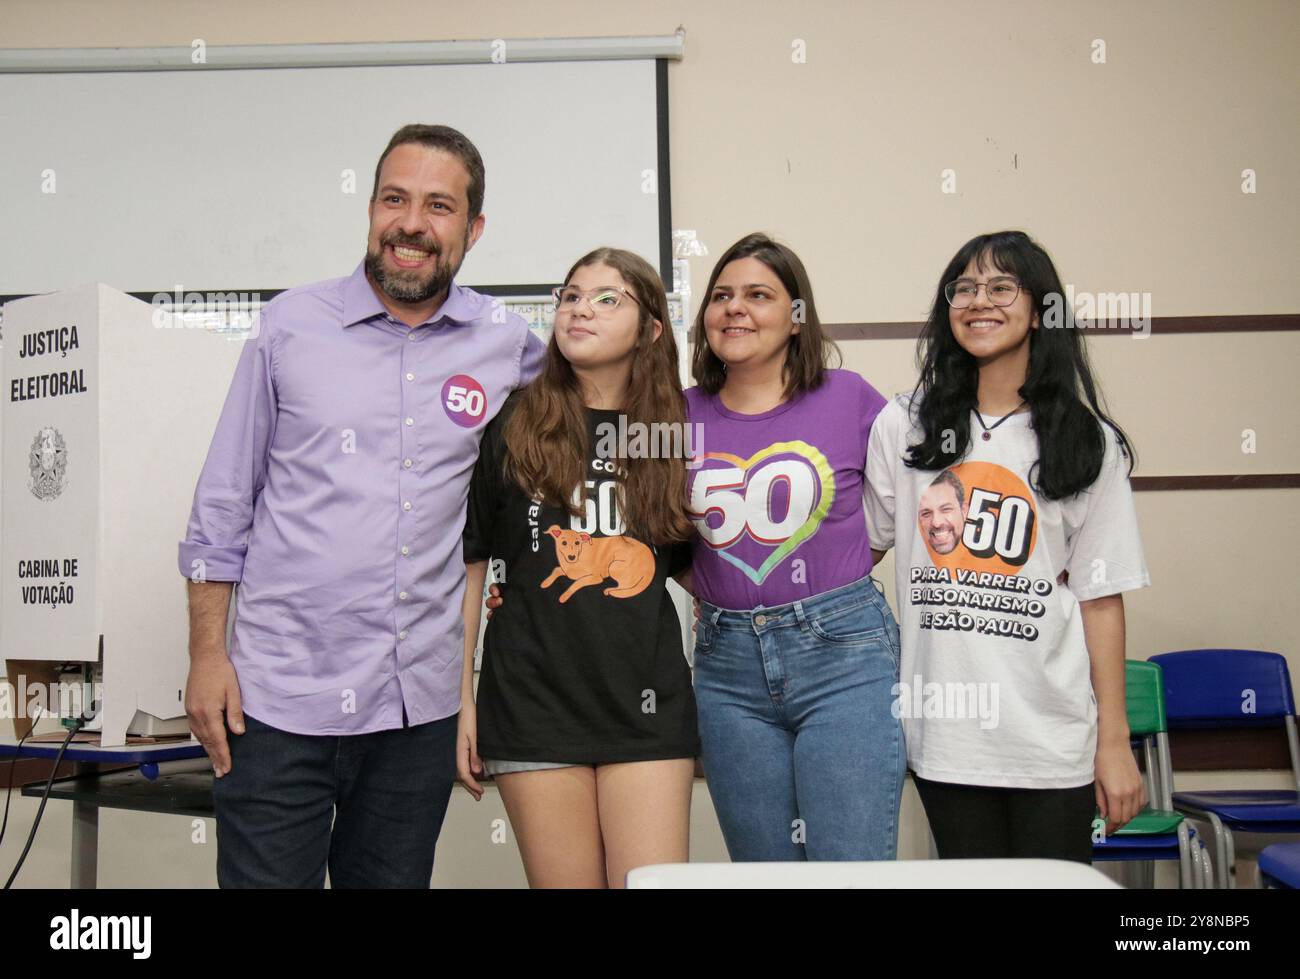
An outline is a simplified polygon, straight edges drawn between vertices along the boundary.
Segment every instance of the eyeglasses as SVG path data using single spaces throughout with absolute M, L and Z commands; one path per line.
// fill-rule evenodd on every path
M 975 300 L 982 285 L 985 289 L 986 296 L 989 302 L 998 307 L 1005 307 L 1014 303 L 1020 290 L 1020 283 L 1012 276 L 998 276 L 989 279 L 987 283 L 978 283 L 970 279 L 959 279 L 949 283 L 943 289 L 947 301 L 951 307 L 960 309 L 970 306 Z
M 626 301 L 638 302 L 633 295 L 625 289 L 609 287 L 595 289 L 585 292 L 573 286 L 553 288 L 552 293 L 556 313 L 575 311 L 584 299 L 596 315 L 610 315 Z

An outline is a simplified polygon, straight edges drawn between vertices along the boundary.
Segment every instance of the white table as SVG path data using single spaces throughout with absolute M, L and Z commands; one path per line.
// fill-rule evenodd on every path
M 834 862 L 705 863 L 651 865 L 632 870 L 626 879 L 628 888 L 745 889 L 778 888 L 812 889 L 819 888 L 904 889 L 950 888 L 1049 889 L 1109 889 L 1121 886 L 1095 869 L 1082 863 L 1043 859 L 976 859 L 968 860 L 933 860 Z

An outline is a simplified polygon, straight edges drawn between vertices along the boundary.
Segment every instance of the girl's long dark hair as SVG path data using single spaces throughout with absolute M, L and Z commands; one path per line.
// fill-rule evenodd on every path
M 990 264 L 1018 279 L 1040 319 L 1040 328 L 1031 330 L 1028 372 L 1019 394 L 1028 404 L 1040 454 L 1029 476 L 1036 493 L 1055 501 L 1087 489 L 1100 474 L 1105 446 L 1102 423 L 1114 430 L 1132 472 L 1136 456 L 1125 433 L 1105 412 L 1089 363 L 1083 338 L 1073 318 L 1058 274 L 1047 252 L 1022 231 L 1003 231 L 974 237 L 957 252 L 940 276 L 927 322 L 918 343 L 917 356 L 920 374 L 912 399 L 913 413 L 924 439 L 907 450 L 905 462 L 910 467 L 925 470 L 943 470 L 965 458 L 971 443 L 971 410 L 978 410 L 978 364 L 953 337 L 944 285 L 960 277 L 973 259 L 981 270 Z

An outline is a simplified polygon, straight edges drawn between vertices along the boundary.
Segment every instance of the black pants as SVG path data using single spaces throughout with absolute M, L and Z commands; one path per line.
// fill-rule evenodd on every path
M 1049 858 L 1091 863 L 1092 853 L 1092 824 L 1096 811 L 1094 783 L 1067 789 L 1026 789 L 963 785 L 926 780 L 913 775 L 941 858 Z
M 245 713 L 246 734 L 228 734 L 233 769 L 213 784 L 217 827 L 217 878 L 221 888 L 321 888 L 328 868 L 333 888 L 429 888 L 435 849 L 456 774 L 455 759 L 456 715 L 434 722 L 373 733 L 347 736 L 314 736 L 283 732 Z

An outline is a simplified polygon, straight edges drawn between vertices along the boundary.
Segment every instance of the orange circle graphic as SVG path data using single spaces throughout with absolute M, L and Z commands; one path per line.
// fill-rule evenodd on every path
M 918 530 L 936 568 L 947 568 L 951 574 L 958 569 L 1014 575 L 1022 571 L 1036 544 L 1038 521 L 1034 497 L 1025 482 L 1005 467 L 987 462 L 965 462 L 946 470 L 924 489 L 918 502 Z

